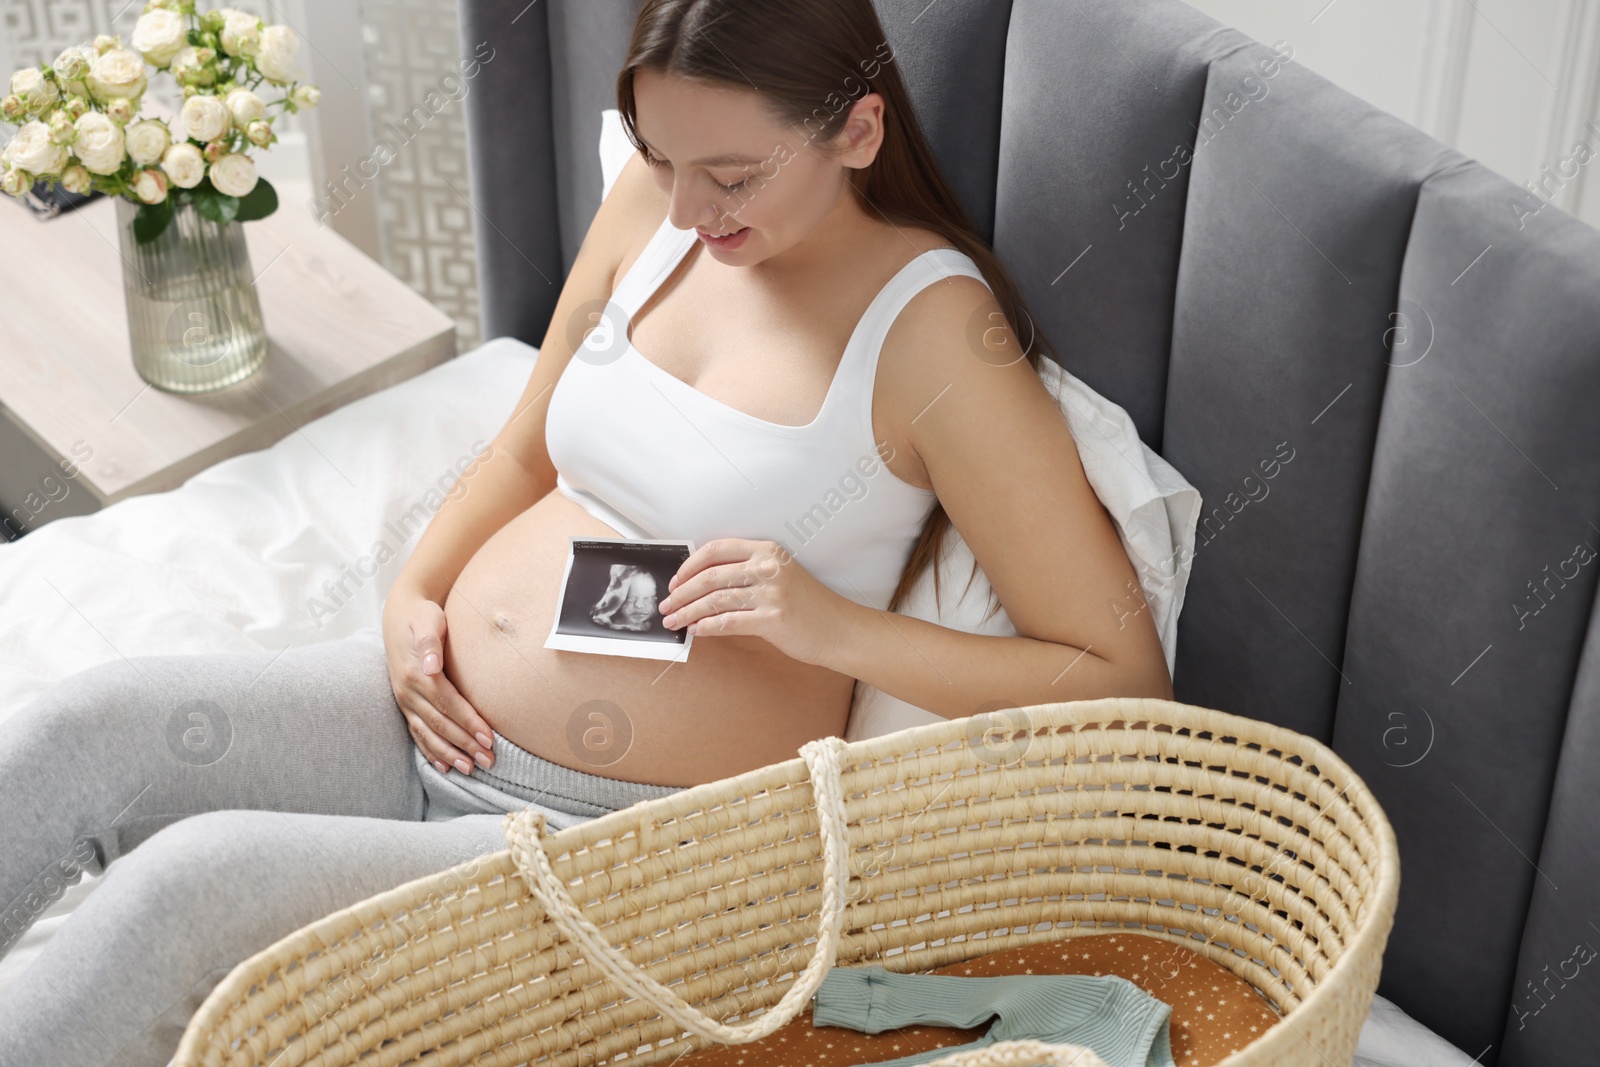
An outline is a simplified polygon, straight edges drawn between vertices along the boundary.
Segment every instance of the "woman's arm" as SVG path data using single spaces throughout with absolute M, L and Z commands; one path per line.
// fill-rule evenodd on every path
M 839 609 L 837 654 L 819 665 L 861 680 L 890 695 L 950 719 L 995 709 L 1112 696 L 1174 698 L 1164 659 L 1130 669 L 1097 656 L 1090 641 L 1088 650 L 1037 638 L 974 634 L 844 600 Z
M 493 534 L 556 488 L 556 474 L 544 442 L 549 396 L 588 328 L 599 321 L 590 312 L 606 305 L 627 247 L 644 244 L 666 213 L 663 198 L 641 159 L 631 160 L 597 212 L 564 285 L 529 380 L 507 422 L 436 511 L 384 602 L 382 627 L 392 686 L 417 745 L 443 774 L 449 765 L 469 774 L 473 761 L 487 768 L 492 762 L 490 727 L 443 673 L 446 622 L 443 604 L 466 564 Z
M 968 543 L 1020 636 L 977 635 L 845 601 L 829 666 L 914 705 L 953 718 L 992 708 L 1113 696 L 1172 697 L 1171 681 L 1153 617 L 1113 521 L 1089 483 L 1066 419 L 1008 328 L 982 331 L 983 352 L 970 350 L 966 324 L 985 314 L 1000 322 L 997 301 L 983 283 L 963 275 L 912 298 L 884 342 L 890 405 L 909 427 L 908 437 L 953 525 Z
M 430 521 L 389 595 L 411 592 L 441 605 L 468 561 L 491 535 L 548 493 L 555 483 L 553 474 L 547 484 L 541 475 L 529 470 L 503 442 L 504 429 L 460 478 L 466 491 L 448 494 Z

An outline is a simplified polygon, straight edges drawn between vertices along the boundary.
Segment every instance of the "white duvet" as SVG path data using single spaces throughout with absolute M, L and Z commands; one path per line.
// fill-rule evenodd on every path
M 379 622 L 384 597 L 430 518 L 463 470 L 502 426 L 526 383 L 538 352 L 520 341 L 501 337 L 407 382 L 354 402 L 293 432 L 271 448 L 224 461 L 196 475 L 178 490 L 128 499 L 91 515 L 57 519 L 0 550 L 0 720 L 16 712 L 57 679 L 106 660 L 139 655 L 268 650 L 338 638 Z M 1471 1060 L 1378 997 L 1361 1039 L 1364 1067 L 1468 1067 Z M 46 911 L 0 964 L 0 987 L 16 979 L 99 879 L 89 874 Z

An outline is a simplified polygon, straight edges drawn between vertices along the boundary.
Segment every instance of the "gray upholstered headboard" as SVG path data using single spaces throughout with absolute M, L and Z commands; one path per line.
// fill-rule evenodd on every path
M 1380 992 L 1482 1062 L 1512 1067 L 1593 1061 L 1600 975 L 1585 965 L 1600 946 L 1600 626 L 1594 619 L 1600 524 L 1600 233 L 1292 62 L 1262 68 L 1273 51 L 1173 0 L 876 0 L 893 50 L 942 164 L 1073 373 L 1132 413 L 1143 436 L 1201 490 L 1207 500 L 1177 646 L 1176 697 L 1289 726 L 1332 743 L 1374 789 L 1398 831 L 1403 887 Z M 600 199 L 599 129 L 639 0 L 462 0 L 466 51 L 487 40 L 497 49 L 467 99 L 485 334 L 541 343 L 563 279 Z

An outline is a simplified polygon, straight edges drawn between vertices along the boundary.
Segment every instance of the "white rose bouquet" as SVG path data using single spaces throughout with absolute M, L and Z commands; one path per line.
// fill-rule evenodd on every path
M 13 72 L 7 93 L 0 101 L 0 117 L 19 128 L 0 156 L 0 191 L 21 198 L 39 179 L 58 183 L 69 192 L 81 194 L 94 189 L 141 204 L 133 228 L 140 244 L 156 239 L 168 226 L 178 205 L 192 203 L 201 216 L 221 224 L 265 218 L 278 208 L 275 189 L 258 175 L 250 149 L 267 149 L 277 140 L 271 124 L 281 115 L 315 107 L 321 95 L 314 85 L 300 83 L 295 58 L 300 43 L 294 30 L 227 7 L 201 13 L 193 0 L 149 0 L 125 49 L 119 37 L 98 36 L 91 46 L 69 47 L 51 64 Z M 138 116 L 148 81 L 147 66 L 170 73 L 185 98 L 176 123 Z M 264 82 L 281 91 L 281 98 L 269 101 L 259 95 Z

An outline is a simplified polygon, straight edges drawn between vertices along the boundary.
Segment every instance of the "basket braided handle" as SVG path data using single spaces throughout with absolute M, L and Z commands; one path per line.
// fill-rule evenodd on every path
M 584 951 L 585 957 L 628 992 L 689 1032 L 727 1044 L 746 1043 L 766 1036 L 795 1018 L 818 988 L 835 961 L 845 907 L 845 888 L 849 878 L 846 822 L 840 766 L 841 753 L 847 742 L 835 735 L 809 741 L 798 750 L 808 766 L 818 816 L 823 858 L 823 872 L 821 920 L 815 949 L 803 972 L 778 1003 L 752 1022 L 732 1027 L 704 1014 L 646 973 L 606 940 L 602 932 L 583 916 L 554 872 L 540 839 L 545 828 L 544 813 L 528 808 L 506 814 L 503 823 L 511 854 L 529 889 L 558 928 Z
M 776 1004 L 751 1023 L 731 1027 L 704 1014 L 649 975 L 608 942 L 603 933 L 583 916 L 554 872 L 541 840 L 546 825 L 543 813 L 530 808 L 506 814 L 503 823 L 512 857 L 532 893 L 558 928 L 584 950 L 586 958 L 628 992 L 689 1032 L 727 1044 L 745 1043 L 763 1038 L 792 1020 L 819 987 L 836 960 L 849 874 L 846 846 L 847 829 L 840 765 L 844 739 L 831 736 L 807 742 L 798 750 L 808 765 L 818 817 L 824 864 L 821 919 L 815 950 L 799 978 Z M 1054 1044 L 1033 1040 L 1013 1040 L 940 1058 L 926 1067 L 1032 1067 L 1041 1063 L 1056 1067 L 1108 1067 L 1092 1050 L 1072 1044 Z

